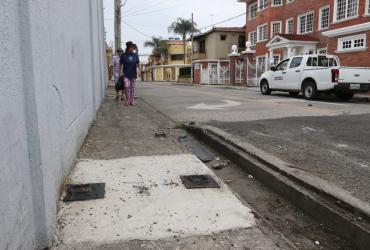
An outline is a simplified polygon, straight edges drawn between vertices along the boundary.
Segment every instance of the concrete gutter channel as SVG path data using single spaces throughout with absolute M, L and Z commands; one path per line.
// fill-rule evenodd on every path
M 290 200 L 307 214 L 318 221 L 332 228 L 342 237 L 353 244 L 357 249 L 368 250 L 370 245 L 370 205 L 351 195 L 350 193 L 319 178 L 309 175 L 303 170 L 289 164 L 247 143 L 232 135 L 212 126 L 203 126 L 190 123 L 185 126 L 186 130 L 222 154 L 237 165 L 240 166 L 249 173 L 276 192 Z

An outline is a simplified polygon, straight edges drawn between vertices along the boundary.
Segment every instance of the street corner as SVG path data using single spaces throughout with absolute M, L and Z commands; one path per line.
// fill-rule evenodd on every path
M 235 229 L 247 229 L 255 226 L 256 222 L 251 210 L 240 201 L 219 178 L 215 176 L 211 170 L 193 155 L 187 154 L 179 155 L 133 157 L 114 160 L 80 160 L 70 177 L 70 183 L 105 183 L 105 199 L 81 201 L 67 203 L 61 202 L 58 215 L 59 227 L 59 242 L 64 245 L 83 244 L 108 244 L 133 240 L 158 240 L 176 237 L 180 238 L 201 235 L 209 235 Z M 180 177 L 190 175 L 211 175 L 221 188 L 207 188 L 187 189 L 183 184 Z

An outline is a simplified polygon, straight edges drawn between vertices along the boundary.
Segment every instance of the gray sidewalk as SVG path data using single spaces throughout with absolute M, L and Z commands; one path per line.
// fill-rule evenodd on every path
M 187 151 L 178 141 L 179 135 L 184 134 L 182 130 L 174 129 L 174 125 L 141 100 L 137 99 L 138 105 L 134 107 L 124 107 L 120 101 L 114 101 L 113 89 L 110 89 L 100 110 L 96 121 L 91 128 L 80 153 L 78 161 L 68 180 L 68 183 L 106 182 L 106 194 L 104 199 L 69 203 L 60 202 L 58 215 L 59 231 L 54 249 L 203 249 L 290 249 L 289 245 L 270 232 L 260 228 L 258 219 L 254 218 L 252 211 L 244 201 L 240 201 L 222 181 L 205 165 L 198 159 Z M 178 177 L 182 174 L 211 174 L 220 185 L 221 189 L 186 190 Z M 156 137 L 155 133 L 165 132 L 166 137 Z

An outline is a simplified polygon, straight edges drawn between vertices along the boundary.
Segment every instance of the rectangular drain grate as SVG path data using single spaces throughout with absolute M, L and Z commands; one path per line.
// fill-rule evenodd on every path
M 187 189 L 209 188 L 220 188 L 219 184 L 209 175 L 189 175 L 187 176 L 180 176 L 180 178 L 182 182 Z
M 105 194 L 105 183 L 89 183 L 87 184 L 67 184 L 66 187 L 66 195 L 63 200 L 65 202 L 76 201 L 80 201 L 96 199 L 100 199 L 104 198 Z

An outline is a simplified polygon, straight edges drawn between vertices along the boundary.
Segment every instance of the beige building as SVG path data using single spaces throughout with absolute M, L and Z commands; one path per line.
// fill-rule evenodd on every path
M 237 45 L 240 51 L 245 49 L 245 27 L 215 27 L 210 30 L 204 33 L 199 34 L 194 37 L 194 55 L 193 60 L 228 59 L 228 54 L 230 53 L 230 49 L 232 45 Z

